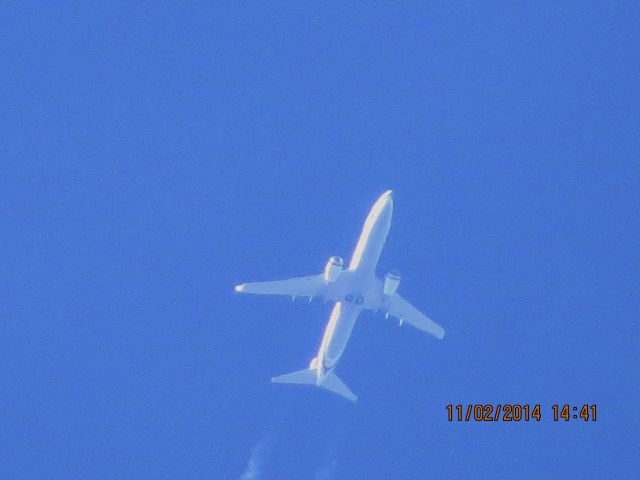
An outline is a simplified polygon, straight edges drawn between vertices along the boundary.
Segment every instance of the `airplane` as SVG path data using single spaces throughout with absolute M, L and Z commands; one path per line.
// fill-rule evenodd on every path
M 271 383 L 315 385 L 355 402 L 358 398 L 333 371 L 344 351 L 358 317 L 363 310 L 383 311 L 386 317 L 398 318 L 400 326 L 405 323 L 443 340 L 445 330 L 414 307 L 397 293 L 401 278 L 397 271 L 389 271 L 381 281 L 376 275 L 377 264 L 390 229 L 393 207 L 393 190 L 387 190 L 377 200 L 369 212 L 347 270 L 341 257 L 333 256 L 329 259 L 322 273 L 314 275 L 275 281 L 245 283 L 235 286 L 235 291 L 240 293 L 266 295 L 281 295 L 294 297 L 308 297 L 310 302 L 316 296 L 335 303 L 323 336 L 318 353 L 311 361 L 308 368 L 272 378 Z

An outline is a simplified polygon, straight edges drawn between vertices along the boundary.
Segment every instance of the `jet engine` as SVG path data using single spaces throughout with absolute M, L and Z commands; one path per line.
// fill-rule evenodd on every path
M 323 277 L 324 281 L 329 284 L 335 282 L 338 277 L 343 270 L 344 266 L 344 262 L 342 258 L 338 256 L 332 256 L 327 263 L 324 270 Z
M 383 288 L 383 292 L 385 296 L 390 296 L 394 295 L 398 288 L 400 283 L 400 274 L 396 271 L 390 271 L 385 275 Z

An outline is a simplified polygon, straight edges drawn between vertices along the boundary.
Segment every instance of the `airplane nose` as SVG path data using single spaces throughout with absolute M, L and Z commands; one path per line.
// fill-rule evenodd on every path
M 393 207 L 393 200 L 394 194 L 393 190 L 389 189 L 384 194 L 385 203 L 390 206 Z
M 393 190 L 390 189 L 386 191 L 380 196 L 380 201 L 381 201 L 385 203 L 393 203 L 393 198 L 394 194 Z
M 376 218 L 383 212 L 391 212 L 393 208 L 393 190 L 387 190 L 378 198 L 371 211 L 370 215 L 372 215 Z

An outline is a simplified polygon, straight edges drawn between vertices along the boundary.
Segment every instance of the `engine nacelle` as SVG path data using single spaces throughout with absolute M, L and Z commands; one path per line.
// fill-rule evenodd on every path
M 398 288 L 400 283 L 400 274 L 396 271 L 390 271 L 385 275 L 383 288 L 383 292 L 385 296 L 390 296 L 394 295 Z
M 338 256 L 332 256 L 327 263 L 324 270 L 323 277 L 325 283 L 334 283 L 344 268 L 344 262 L 342 258 Z

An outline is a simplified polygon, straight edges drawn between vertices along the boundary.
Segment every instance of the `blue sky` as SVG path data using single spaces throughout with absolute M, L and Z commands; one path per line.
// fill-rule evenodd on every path
M 4 27 L 0 33 L 0 214 L 0 283 L 0 477 L 15 479 L 202 479 L 369 478 L 631 478 L 640 471 L 638 405 L 638 175 L 640 103 L 639 9 L 636 2 L 448 2 L 319 4 L 283 3 L 153 2 L 18 2 L 1 6 Z M 233 284 L 317 273 L 332 254 L 349 258 L 370 205 L 388 187 L 396 191 L 394 221 L 378 271 L 400 270 L 402 294 L 448 330 L 443 342 L 370 314 L 362 316 L 336 372 L 360 397 L 357 407 L 317 389 L 270 385 L 270 377 L 305 367 L 317 349 L 331 305 L 235 296 Z M 449 423 L 446 418 L 447 403 L 541 403 L 545 417 L 540 423 Z M 551 404 L 598 404 L 597 423 L 551 421 Z

